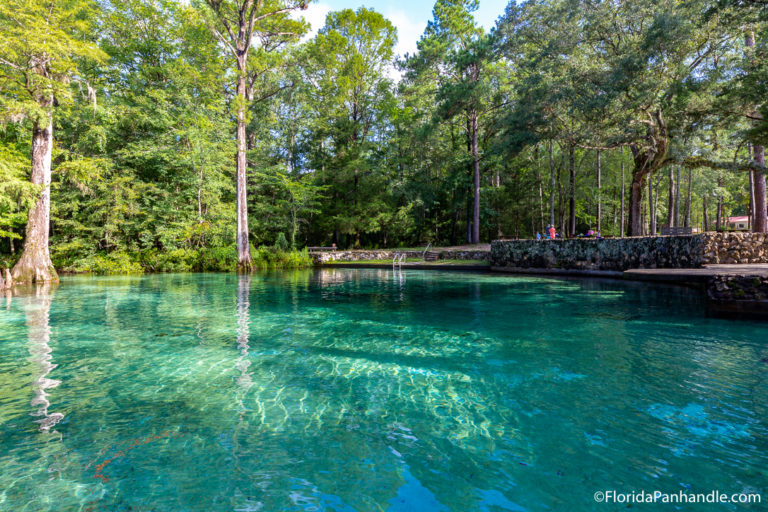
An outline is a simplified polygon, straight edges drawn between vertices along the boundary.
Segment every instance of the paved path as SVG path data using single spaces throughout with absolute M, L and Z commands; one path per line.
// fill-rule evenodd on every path
M 631 279 L 653 281 L 680 282 L 706 282 L 709 277 L 725 275 L 734 276 L 745 276 L 768 277 L 768 264 L 737 264 L 731 265 L 720 264 L 716 265 L 707 265 L 701 268 L 691 269 L 634 269 L 623 272 L 624 278 Z

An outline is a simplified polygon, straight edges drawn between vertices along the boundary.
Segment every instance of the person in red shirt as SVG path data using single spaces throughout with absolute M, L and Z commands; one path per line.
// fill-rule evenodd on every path
M 554 227 L 550 225 L 548 230 L 550 239 L 555 239 L 556 237 L 556 231 Z

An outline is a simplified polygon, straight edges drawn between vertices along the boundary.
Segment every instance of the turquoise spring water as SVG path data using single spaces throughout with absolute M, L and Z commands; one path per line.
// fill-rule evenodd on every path
M 768 324 L 709 319 L 697 294 L 687 289 L 594 280 L 565 280 L 438 272 L 333 269 L 243 276 L 216 274 L 110 278 L 68 277 L 56 288 L 31 290 L 0 301 L 0 511 L 460 511 L 626 510 L 626 505 L 596 504 L 592 496 L 597 490 L 685 492 L 758 492 L 768 501 Z M 742 510 L 734 505 L 721 505 L 715 510 Z

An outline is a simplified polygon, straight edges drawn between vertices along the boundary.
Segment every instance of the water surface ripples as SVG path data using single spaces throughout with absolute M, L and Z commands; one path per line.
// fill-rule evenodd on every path
M 574 280 L 436 272 L 333 269 L 251 275 L 156 275 L 139 278 L 67 277 L 60 286 L 25 290 L 0 303 L 0 511 L 78 510 L 387 511 L 594 510 L 593 493 L 602 490 L 761 492 L 768 500 L 767 324 L 709 319 L 697 294 L 687 289 L 598 280 Z

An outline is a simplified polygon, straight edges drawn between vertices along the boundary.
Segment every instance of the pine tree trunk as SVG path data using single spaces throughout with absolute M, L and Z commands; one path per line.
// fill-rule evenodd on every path
M 656 233 L 656 211 L 654 201 L 653 180 L 649 178 L 648 183 L 648 200 L 649 222 L 649 234 L 653 237 Z
M 544 225 L 543 194 L 543 183 L 541 179 L 541 176 L 537 176 L 538 185 L 539 191 L 539 197 L 540 223 L 539 228 L 542 232 L 544 229 Z
M 542 233 L 544 230 L 544 219 L 543 200 L 544 202 L 543 193 L 543 179 L 541 174 L 541 170 L 539 156 L 539 147 L 540 146 L 536 145 L 534 151 L 535 156 L 536 180 L 538 185 L 539 199 L 539 210 L 540 216 L 539 221 L 540 223 L 538 228 Z M 533 233 L 537 231 L 534 225 Z
M 50 201 L 51 162 L 53 139 L 53 126 L 51 109 L 53 105 L 53 97 L 48 97 L 40 105 L 49 112 L 42 122 L 36 122 L 33 128 L 31 156 L 31 182 L 36 185 L 42 185 L 42 190 L 38 199 L 29 212 L 24 245 L 22 255 L 13 269 L 12 278 L 14 283 L 29 283 L 58 282 L 58 276 L 50 258 L 49 247 Z
M 460 216 L 460 209 L 457 207 L 454 212 L 451 229 L 450 242 L 451 246 L 457 245 L 457 229 L 458 223 Z M 454 203 L 455 201 L 455 195 L 456 195 L 454 190 Z
M 764 233 L 768 232 L 768 212 L 766 204 L 766 174 L 762 171 L 755 171 L 754 176 L 754 191 L 755 191 L 753 232 L 758 233 Z M 765 166 L 765 151 L 763 146 L 756 145 L 753 148 L 754 156 L 754 160 L 758 165 Z
M 720 231 L 722 228 L 723 201 L 721 195 L 718 195 L 717 209 L 716 214 L 716 231 Z M 718 186 L 720 189 L 723 185 L 723 179 L 718 177 Z
M 236 182 L 237 236 L 238 270 L 248 272 L 252 270 L 252 260 L 249 247 L 248 212 L 247 197 L 247 165 L 246 108 L 247 103 L 246 91 L 245 62 L 241 62 L 240 67 L 240 74 L 237 81 L 237 167 Z
M 675 220 L 675 204 L 674 200 L 675 194 L 675 189 L 674 172 L 672 167 L 670 165 L 669 172 L 669 185 L 668 208 L 668 223 L 669 227 L 676 227 Z
M 677 168 L 675 190 L 675 195 L 674 216 L 675 226 L 679 228 L 680 222 L 680 199 L 681 177 L 681 169 L 679 165 Z
M 472 210 L 471 204 L 469 200 L 467 200 L 466 217 L 466 240 L 468 244 L 472 244 L 472 231 L 473 233 L 472 224 Z
M 706 195 L 702 196 L 703 219 L 703 228 L 704 232 L 710 231 L 709 230 L 709 221 L 707 207 L 707 202 Z
M 692 170 L 690 167 L 688 170 L 688 185 L 687 198 L 685 208 L 685 222 L 684 227 L 691 227 L 691 220 L 692 198 Z
M 625 235 L 625 197 L 626 193 L 625 178 L 625 164 L 623 160 L 624 154 L 624 149 L 622 146 L 621 178 L 621 188 L 620 211 L 620 236 L 623 238 Z
M 553 143 L 550 138 L 549 145 L 549 154 L 550 176 L 550 225 L 555 226 L 555 193 L 556 189 L 555 172 L 555 167 L 553 155 Z
M 754 207 L 753 232 L 760 233 L 764 233 L 768 232 L 768 212 L 766 204 L 766 176 L 764 171 L 754 171 Z M 764 159 L 765 155 L 764 147 L 760 145 L 753 145 L 753 158 L 754 162 L 760 165 L 764 165 Z M 745 38 L 746 45 L 751 53 L 755 45 L 755 39 L 754 32 L 748 31 Z
M 748 227 L 751 232 L 754 220 L 755 206 L 755 201 L 754 178 L 754 171 L 750 170 L 749 173 L 749 199 L 748 222 Z M 752 153 L 750 155 L 752 158 Z
M 569 190 L 569 224 L 568 228 L 569 236 L 574 237 L 576 233 L 576 215 L 575 192 L 575 148 L 573 145 L 569 145 L 569 169 L 570 173 Z
M 478 133 L 479 125 L 477 111 L 472 111 L 472 149 L 474 184 L 473 205 L 472 228 L 472 244 L 480 244 L 480 167 L 479 160 Z
M 597 202 L 597 232 L 600 233 L 602 229 L 601 225 L 602 211 L 602 205 L 601 190 L 602 186 L 601 179 L 601 153 L 598 149 L 596 154 L 597 164 L 597 195 L 598 193 Z

